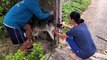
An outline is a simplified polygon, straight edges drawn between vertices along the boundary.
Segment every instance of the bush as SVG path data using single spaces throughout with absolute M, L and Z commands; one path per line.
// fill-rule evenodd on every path
M 10 4 L 8 0 L 2 0 L 0 3 L 0 38 L 4 38 L 5 34 L 7 34 L 7 32 L 4 32 L 3 20 L 4 16 L 9 8 L 10 5 L 8 4 Z
M 82 2 L 81 4 L 79 0 L 74 0 L 70 2 L 65 2 L 63 5 L 62 10 L 63 8 L 63 19 L 66 25 L 67 23 L 69 26 L 69 20 L 68 22 L 69 16 L 69 15 L 72 11 L 76 11 L 80 13 L 81 14 L 87 7 L 90 3 L 90 0 L 82 0 Z
M 5 16 L 1 16 L 0 19 L 0 38 L 2 38 L 7 35 L 4 35 L 7 33 L 5 32 L 4 31 L 4 27 L 2 21 L 4 17 Z
M 17 0 L 1 0 L 0 3 L 0 38 L 4 38 L 5 36 L 5 39 L 8 35 L 7 32 L 4 27 L 3 24 L 3 20 L 4 16 L 10 8 L 14 5 L 16 1 L 19 1 Z
M 6 60 L 45 60 L 45 58 L 44 54 L 42 50 L 43 50 L 40 44 L 41 43 L 34 43 L 33 46 L 34 46 L 32 52 L 31 52 L 27 55 L 25 55 L 25 53 L 19 50 L 15 53 L 13 54 L 6 55 L 5 59 L 6 57 Z

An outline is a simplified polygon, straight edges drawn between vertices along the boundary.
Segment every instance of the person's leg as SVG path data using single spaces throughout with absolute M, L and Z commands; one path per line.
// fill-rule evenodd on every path
M 32 45 L 32 41 L 30 37 L 29 39 L 24 36 L 24 31 L 21 29 L 12 28 L 5 26 L 11 39 L 13 44 L 20 44 L 21 46 L 20 50 L 24 51 L 25 50 L 30 46 Z M 31 33 L 30 29 L 31 28 L 27 29 L 29 27 L 26 27 L 26 36 L 30 36 L 30 32 Z
M 73 52 L 70 53 L 70 56 L 75 60 L 82 60 L 82 58 L 78 57 L 81 55 L 80 50 L 76 43 L 75 42 L 72 38 L 68 37 L 66 40 L 71 48 L 72 48 Z
M 14 28 L 12 28 L 5 26 L 10 38 L 11 38 L 11 40 L 14 45 L 18 44 L 22 44 L 20 43 L 24 41 L 23 40 L 19 41 L 18 37 L 17 32 Z
M 32 36 L 31 38 L 32 31 L 31 26 L 28 24 L 27 24 L 22 28 L 26 31 L 25 32 L 27 40 L 23 43 L 20 49 L 23 50 L 31 47 L 33 42 L 32 41 Z
M 22 51 L 26 51 L 29 46 L 32 46 L 32 42 L 31 41 L 27 39 L 22 45 L 20 49 Z

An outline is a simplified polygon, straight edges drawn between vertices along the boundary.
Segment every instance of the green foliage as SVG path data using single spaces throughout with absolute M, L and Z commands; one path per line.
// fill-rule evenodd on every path
M 2 0 L 0 3 L 0 13 L 4 13 L 5 12 L 10 8 L 11 4 L 9 1 L 10 0 Z
M 10 7 L 11 7 L 19 0 L 2 0 L 0 3 L 0 13 L 4 10 L 6 10 L 6 13 L 8 11 Z
M 8 37 L 8 35 L 5 27 L 4 26 L 2 20 L 3 22 L 4 15 L 0 17 L 0 39 L 3 39 Z
M 62 10 L 63 8 L 63 19 L 66 25 L 67 23 L 69 26 L 69 21 L 68 21 L 70 17 L 69 16 L 69 15 L 72 11 L 76 11 L 80 13 L 81 14 L 87 7 L 90 3 L 90 0 L 82 0 L 82 2 L 81 4 L 79 0 L 74 0 L 70 2 L 65 2 L 63 5 Z
M 11 6 L 12 8 L 12 5 L 18 0 L 2 0 L 0 3 L 0 38 L 4 38 L 6 36 L 7 32 L 6 29 L 4 32 L 3 21 L 2 23 L 4 16 L 10 8 Z
M 0 54 L 0 60 L 5 60 L 5 54 Z
M 4 29 L 2 21 L 3 21 L 4 16 L 1 16 L 0 19 L 0 38 L 3 38 L 6 33 L 7 32 L 3 32 L 5 31 L 2 29 Z
M 0 3 L 0 38 L 4 38 L 4 34 L 5 34 L 3 30 L 3 25 L 2 20 L 3 22 L 4 15 L 8 9 L 7 4 L 9 7 L 8 3 L 9 5 L 9 1 L 7 0 L 2 0 Z
M 30 52 L 26 57 L 25 53 L 19 50 L 14 54 L 10 54 L 6 56 L 6 60 L 45 60 L 45 58 L 44 54 L 42 50 L 43 50 L 40 44 L 41 43 L 34 43 L 33 46 L 34 46 L 32 52 Z

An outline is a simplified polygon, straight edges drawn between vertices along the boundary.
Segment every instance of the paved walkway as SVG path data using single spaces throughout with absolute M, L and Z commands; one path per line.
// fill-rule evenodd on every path
M 92 2 L 90 6 L 88 8 L 83 14 L 82 16 L 84 20 L 85 19 L 86 22 L 88 26 L 92 36 L 95 42 L 98 49 L 99 50 L 103 51 L 101 50 L 107 50 L 107 0 L 92 0 Z

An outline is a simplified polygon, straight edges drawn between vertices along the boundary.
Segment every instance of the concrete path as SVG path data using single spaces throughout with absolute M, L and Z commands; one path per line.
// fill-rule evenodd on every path
M 92 3 L 91 4 L 86 11 L 82 14 L 82 18 L 84 19 L 88 26 L 92 36 L 96 44 L 98 50 L 102 51 L 107 50 L 107 0 L 92 0 Z

